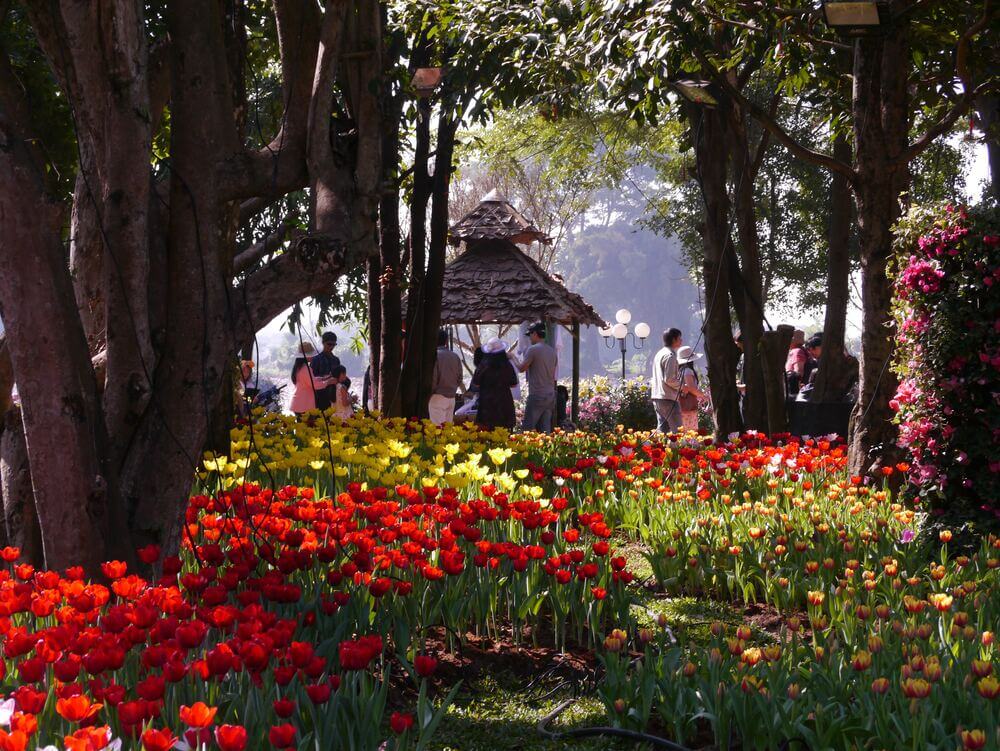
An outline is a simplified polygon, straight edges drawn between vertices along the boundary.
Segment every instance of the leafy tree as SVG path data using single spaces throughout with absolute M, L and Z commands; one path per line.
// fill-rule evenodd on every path
M 0 8 L 0 288 L 6 343 L 22 403 L 23 423 L 46 566 L 57 570 L 81 562 L 92 573 L 108 558 L 131 558 L 136 545 L 151 539 L 176 549 L 189 482 L 216 415 L 225 404 L 236 351 L 260 327 L 303 297 L 327 292 L 374 250 L 374 203 L 381 177 L 378 97 L 383 78 L 381 5 L 373 0 L 325 3 L 169 0 L 153 2 L 33 0 Z M 286 234 L 271 240 L 256 233 L 279 206 L 300 211 L 302 218 L 283 221 Z M 235 263 L 255 240 L 268 246 Z M 38 366 L 40 348 L 54 353 L 43 369 Z M 303 233 L 288 244 L 284 239 L 294 228 Z

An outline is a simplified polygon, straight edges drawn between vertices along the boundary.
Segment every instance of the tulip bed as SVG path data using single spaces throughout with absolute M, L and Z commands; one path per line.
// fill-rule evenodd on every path
M 138 551 L 137 571 L 118 561 L 105 564 L 101 581 L 86 581 L 82 571 L 34 571 L 11 549 L 0 551 L 9 568 L 0 575 L 4 702 L 0 705 L 0 751 L 39 749 L 342 749 L 496 748 L 496 742 L 470 740 L 461 718 L 475 717 L 475 697 L 462 690 L 463 671 L 481 643 L 553 662 L 560 653 L 591 669 L 597 683 L 589 701 L 607 713 L 598 723 L 659 735 L 690 746 L 741 744 L 743 748 L 997 748 L 998 707 L 992 635 L 1000 607 L 996 594 L 997 542 L 986 538 L 975 552 L 949 554 L 947 532 L 934 547 L 920 541 L 921 515 L 894 502 L 882 487 L 846 477 L 844 449 L 836 442 L 747 435 L 720 442 L 692 434 L 669 439 L 641 433 L 521 435 L 358 417 L 344 424 L 263 415 L 234 431 L 230 456 L 206 456 L 187 510 L 181 554 L 164 556 L 154 545 Z M 783 625 L 763 631 L 733 619 L 683 631 L 660 607 L 681 596 L 766 608 Z

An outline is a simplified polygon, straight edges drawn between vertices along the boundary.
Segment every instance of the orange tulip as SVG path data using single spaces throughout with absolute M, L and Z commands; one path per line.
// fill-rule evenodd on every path
M 90 698 L 84 695 L 80 695 L 57 700 L 56 705 L 56 712 L 65 719 L 71 722 L 81 722 L 92 717 L 103 708 L 103 704 L 92 702 Z
M 190 727 L 198 729 L 207 727 L 211 725 L 217 712 L 217 708 L 208 706 L 202 702 L 197 702 L 190 706 L 181 706 L 179 713 L 180 719 Z
M 70 735 L 64 737 L 64 745 L 68 751 L 100 751 L 108 746 L 109 730 L 108 726 L 102 726 L 100 727 L 94 727 L 82 728 Z
M 25 751 L 29 738 L 25 732 L 18 730 L 8 733 L 0 728 L 0 751 Z

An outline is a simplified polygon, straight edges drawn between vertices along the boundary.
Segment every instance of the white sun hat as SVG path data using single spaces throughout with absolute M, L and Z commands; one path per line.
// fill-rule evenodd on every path
M 692 348 L 689 346 L 683 346 L 677 351 L 678 364 L 685 364 L 693 362 L 699 359 L 703 356 L 701 353 L 694 353 Z

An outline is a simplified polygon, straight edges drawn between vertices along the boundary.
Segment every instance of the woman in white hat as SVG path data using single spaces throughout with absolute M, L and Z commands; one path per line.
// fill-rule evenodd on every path
M 515 408 L 511 389 L 518 381 L 516 373 L 509 359 L 506 344 L 497 337 L 492 337 L 483 347 L 484 357 L 472 378 L 471 388 L 477 389 L 479 394 L 476 420 L 479 425 L 489 429 L 504 427 L 512 431 L 515 423 Z
M 328 380 L 313 374 L 309 363 L 317 352 L 311 342 L 302 343 L 300 356 L 296 358 L 291 373 L 291 380 L 294 386 L 294 390 L 290 405 L 291 411 L 300 417 L 306 412 L 316 409 L 316 390 L 324 388 L 328 385 Z
M 683 428 L 687 430 L 698 430 L 699 425 L 698 414 L 699 402 L 707 400 L 707 395 L 699 389 L 699 376 L 695 368 L 694 363 L 703 356 L 699 353 L 694 353 L 690 346 L 682 346 L 677 352 L 681 385 L 679 399 Z

